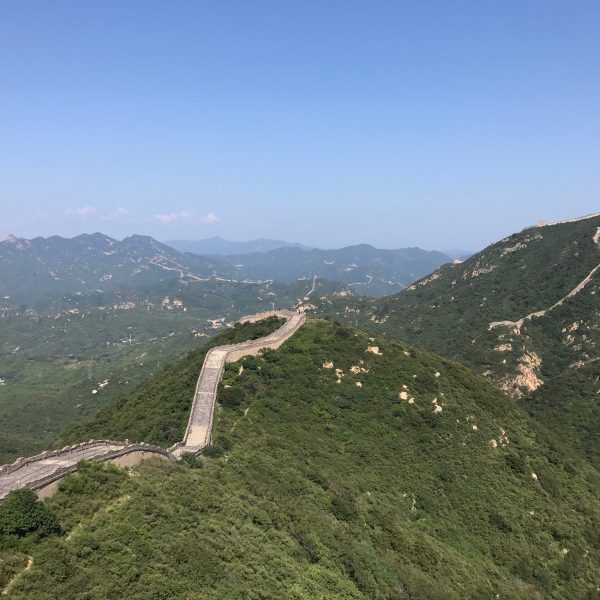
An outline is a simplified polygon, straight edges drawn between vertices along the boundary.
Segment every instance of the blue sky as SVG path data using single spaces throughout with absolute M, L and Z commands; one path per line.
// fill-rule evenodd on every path
M 600 3 L 596 1 L 420 1 L 338 1 L 94 2 L 20 0 L 0 3 L 0 200 L 3 217 L 0 232 L 28 236 L 102 231 L 117 237 L 139 232 L 163 239 L 221 236 L 237 240 L 272 237 L 330 247 L 367 241 L 381 247 L 478 248 L 537 221 L 572 217 L 600 210 Z

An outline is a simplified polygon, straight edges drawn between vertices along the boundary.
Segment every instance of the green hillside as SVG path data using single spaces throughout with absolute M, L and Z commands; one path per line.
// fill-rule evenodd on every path
M 298 281 L 288 285 L 275 283 L 260 284 L 219 281 L 193 282 L 167 281 L 150 286 L 87 294 L 65 294 L 54 298 L 52 302 L 34 307 L 16 307 L 0 300 L 0 463 L 8 462 L 19 456 L 31 454 L 55 443 L 64 430 L 94 414 L 117 398 L 129 393 L 140 383 L 225 329 L 243 315 L 271 309 L 273 305 L 286 308 L 298 303 L 313 287 L 313 281 Z M 331 294 L 339 285 L 318 279 L 314 284 L 314 294 Z
M 348 297 L 332 297 L 322 302 L 319 310 L 346 322 L 418 344 L 437 352 L 457 359 L 474 368 L 512 396 L 521 400 L 538 418 L 562 437 L 566 437 L 599 466 L 600 388 L 598 382 L 600 369 L 600 215 L 574 222 L 530 228 L 498 242 L 463 263 L 445 265 L 400 294 L 377 300 Z
M 284 321 L 274 316 L 255 323 L 236 324 L 233 328 L 215 337 L 208 343 L 190 352 L 174 366 L 165 367 L 135 388 L 132 392 L 122 394 L 82 423 L 66 431 L 58 445 L 94 439 L 129 439 L 133 441 L 142 441 L 168 447 L 181 440 L 187 423 L 197 380 L 206 354 L 211 347 L 226 344 L 232 344 L 255 339 L 268 335 L 280 327 Z
M 145 462 L 130 477 L 118 470 L 90 466 L 68 480 L 47 504 L 60 520 L 65 533 L 42 540 L 4 540 L 0 550 L 13 552 L 12 566 L 29 553 L 34 567 L 17 580 L 9 597 L 47 599 L 114 598 L 167 599 L 461 599 L 598 599 L 600 582 L 600 474 L 573 455 L 566 454 L 537 428 L 511 399 L 461 365 L 416 348 L 312 318 L 280 350 L 228 366 L 221 387 L 211 456 L 181 464 L 156 460 Z M 142 403 L 106 416 L 105 426 L 132 425 L 156 414 L 161 399 L 168 403 L 185 387 L 190 395 L 193 385 L 187 359 L 162 372 L 165 385 L 150 401 L 148 412 Z M 139 435 L 158 442 L 161 432 L 137 430 Z

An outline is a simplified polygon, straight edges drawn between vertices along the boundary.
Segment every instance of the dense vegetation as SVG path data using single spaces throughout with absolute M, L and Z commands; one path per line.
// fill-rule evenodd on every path
M 31 534 L 36 534 L 42 537 L 60 532 L 60 525 L 54 513 L 45 505 L 39 501 L 35 493 L 28 488 L 21 488 L 10 493 L 0 505 L 0 536 L 25 536 Z
M 279 350 L 228 367 L 221 388 L 212 455 L 177 463 L 155 460 L 144 462 L 130 478 L 117 469 L 94 465 L 69 478 L 47 504 L 58 516 L 67 535 L 33 544 L 26 538 L 11 546 L 12 552 L 34 556 L 34 568 L 15 583 L 10 597 L 66 600 L 85 598 L 311 599 L 320 598 L 369 599 L 598 599 L 600 563 L 600 474 L 574 455 L 565 454 L 550 437 L 530 426 L 528 418 L 513 401 L 464 367 L 443 358 L 385 338 L 369 339 L 366 334 L 313 318 Z M 163 374 L 174 385 L 193 387 L 187 359 Z M 147 418 L 146 405 L 134 401 L 124 409 L 129 427 Z M 161 395 L 166 402 L 172 396 L 166 386 Z M 160 406 L 150 398 L 150 414 Z M 121 418 L 117 411 L 111 415 L 117 427 Z M 151 427 L 145 435 L 163 435 Z
M 196 382 L 207 351 L 217 345 L 237 343 L 262 337 L 274 331 L 282 325 L 284 321 L 274 316 L 256 323 L 239 324 L 212 339 L 208 344 L 190 352 L 180 361 L 164 368 L 138 386 L 131 392 L 123 395 L 104 407 L 89 419 L 65 433 L 59 444 L 104 438 L 147 442 L 168 447 L 181 440 L 188 420 Z
M 54 444 L 64 430 L 85 419 L 116 399 L 133 391 L 138 384 L 180 358 L 240 316 L 270 309 L 273 305 L 286 307 L 294 304 L 312 288 L 312 281 L 303 281 L 288 285 L 239 283 L 219 281 L 194 282 L 176 281 L 103 293 L 97 292 L 87 295 L 67 294 L 57 297 L 48 305 L 12 306 L 9 300 L 0 302 L 0 463 L 9 462 L 18 456 L 30 455 Z M 336 285 L 318 280 L 315 294 L 330 293 L 336 289 Z M 219 320 L 213 329 L 212 319 Z
M 489 329 L 492 322 L 519 319 L 533 312 L 551 307 L 583 281 L 600 262 L 600 247 L 595 236 L 600 226 L 600 216 L 576 222 L 528 229 L 498 242 L 461 264 L 444 266 L 403 293 L 378 300 L 362 298 L 332 298 L 322 303 L 319 310 L 346 322 L 397 338 L 407 340 L 461 361 L 485 375 L 516 398 L 543 423 L 584 453 L 600 467 L 598 438 L 600 418 L 599 388 L 600 342 L 600 271 L 595 275 L 580 292 L 543 316 L 525 322 L 518 333 L 511 325 Z

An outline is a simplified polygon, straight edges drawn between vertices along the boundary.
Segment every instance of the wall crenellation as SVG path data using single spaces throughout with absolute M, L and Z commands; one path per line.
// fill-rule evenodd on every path
M 53 450 L 49 450 L 30 457 L 20 457 L 12 463 L 0 466 L 0 501 L 13 490 L 26 486 L 37 491 L 41 497 L 53 492 L 58 480 L 76 471 L 80 460 L 112 461 L 130 466 L 149 456 L 160 456 L 172 460 L 180 457 L 183 452 L 198 453 L 210 443 L 214 411 L 219 383 L 222 377 L 225 363 L 237 361 L 244 356 L 257 355 L 264 349 L 277 349 L 302 326 L 306 319 L 305 314 L 284 310 L 274 310 L 243 317 L 239 323 L 253 323 L 272 316 L 283 318 L 287 321 L 276 331 L 262 338 L 245 342 L 215 347 L 207 352 L 196 386 L 188 423 L 182 440 L 167 450 L 158 446 L 142 442 L 132 443 L 128 441 L 92 440 Z

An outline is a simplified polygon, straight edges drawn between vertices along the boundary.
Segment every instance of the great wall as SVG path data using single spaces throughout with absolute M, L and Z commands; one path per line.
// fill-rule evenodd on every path
M 302 326 L 306 318 L 305 314 L 289 311 L 275 310 L 241 318 L 240 323 L 254 322 L 273 316 L 285 319 L 285 323 L 273 333 L 261 338 L 237 344 L 214 347 L 207 352 L 199 375 L 183 440 L 168 449 L 150 444 L 125 441 L 93 440 L 56 450 L 48 451 L 26 458 L 19 458 L 14 462 L 0 467 L 0 502 L 12 491 L 26 486 L 36 491 L 40 498 L 44 498 L 56 490 L 61 479 L 77 470 L 79 461 L 84 460 L 109 461 L 121 466 L 133 466 L 146 458 L 157 457 L 173 460 L 180 458 L 182 454 L 189 452 L 197 454 L 210 444 L 214 411 L 219 383 L 226 363 L 235 362 L 248 355 L 257 355 L 264 349 L 277 349 Z

